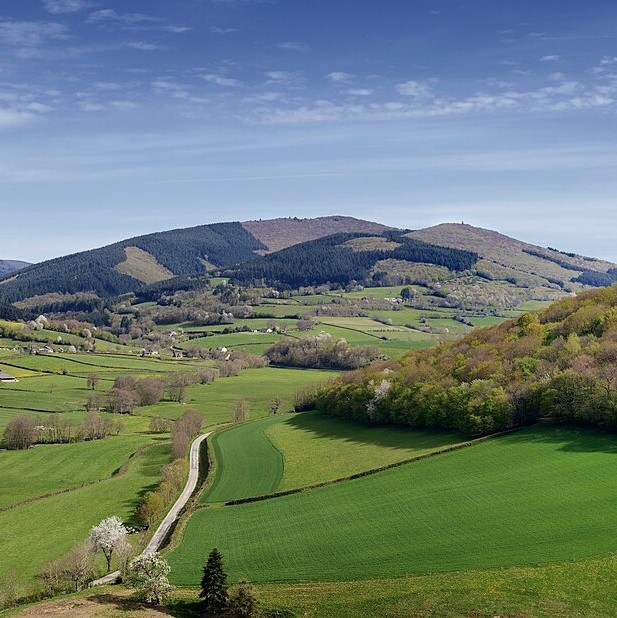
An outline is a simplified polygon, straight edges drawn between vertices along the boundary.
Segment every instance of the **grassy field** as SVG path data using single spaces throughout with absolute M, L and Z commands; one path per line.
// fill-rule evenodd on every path
M 460 442 L 462 438 L 455 434 L 409 430 L 391 427 L 376 427 L 343 421 L 314 413 L 280 415 L 231 428 L 214 435 L 211 442 L 216 462 L 216 472 L 212 483 L 200 498 L 202 503 L 218 502 L 255 496 L 340 478 L 358 472 L 392 463 Z
M 245 398 L 250 406 L 249 419 L 255 419 L 268 415 L 268 404 L 276 397 L 282 398 L 282 412 L 292 409 L 296 391 L 303 386 L 328 380 L 338 376 L 337 372 L 328 371 L 291 369 L 267 367 L 257 369 L 248 369 L 233 377 L 219 379 L 209 385 L 197 385 L 189 388 L 189 398 L 187 404 L 162 402 L 153 407 L 139 408 L 139 413 L 144 415 L 177 418 L 189 407 L 195 408 L 205 416 L 206 427 L 229 422 L 234 404 L 239 397 Z
M 266 429 L 266 435 L 283 455 L 284 469 L 279 489 L 294 488 L 339 478 L 406 459 L 462 441 L 461 435 L 442 432 L 421 431 L 389 426 L 376 427 L 332 418 L 315 413 L 301 413 L 279 418 L 277 423 L 269 423 Z
M 213 436 L 211 443 L 216 462 L 216 473 L 212 483 L 201 497 L 201 502 L 220 502 L 273 492 L 279 487 L 283 474 L 283 457 L 267 436 L 268 428 L 281 422 L 286 417 L 272 417 L 257 422 L 244 424 L 218 433 Z
M 39 445 L 26 451 L 8 451 L 0 452 L 0 467 L 3 471 L 0 477 L 0 509 L 26 499 L 110 476 L 122 466 L 128 458 L 147 442 L 150 438 L 134 435 L 121 435 L 98 441 L 82 442 L 67 444 Z
M 613 437 L 592 432 L 547 428 L 535 428 L 487 441 L 473 447 L 416 462 L 364 478 L 257 503 L 197 511 L 188 522 L 181 545 L 169 555 L 176 584 L 196 585 L 200 570 L 195 568 L 214 545 L 225 553 L 232 578 L 245 577 L 253 581 L 362 579 L 439 572 L 530 565 L 606 555 L 617 550 L 617 540 L 613 533 L 617 520 L 612 498 L 617 490 L 617 451 Z
M 406 617 L 423 618 L 458 618 L 462 616 L 477 618 L 505 617 L 518 618 L 613 618 L 617 604 L 617 590 L 614 585 L 617 574 L 617 555 L 604 558 L 534 567 L 481 570 L 384 579 L 348 581 L 256 584 L 256 589 L 263 608 L 277 608 L 290 617 L 315 618 L 354 618 L 363 617 L 398 618 Z M 1 614 L 23 618 L 38 618 L 42 616 L 70 616 L 78 609 L 80 618 L 150 618 L 161 613 L 162 609 L 147 607 L 135 602 L 130 591 L 121 586 L 108 586 L 60 597 Z M 174 589 L 166 606 L 170 615 L 191 618 L 199 618 L 198 588 Z
M 0 578 L 10 573 L 17 574 L 21 580 L 28 580 L 36 574 L 43 564 L 64 554 L 87 536 L 91 527 L 105 517 L 116 515 L 129 522 L 140 497 L 145 491 L 154 487 L 158 481 L 161 467 L 169 461 L 169 447 L 166 438 L 160 438 L 153 444 L 144 449 L 143 453 L 130 465 L 126 473 L 74 491 L 40 499 L 0 513 L 0 528 L 3 532 L 0 544 L 2 559 L 0 563 Z

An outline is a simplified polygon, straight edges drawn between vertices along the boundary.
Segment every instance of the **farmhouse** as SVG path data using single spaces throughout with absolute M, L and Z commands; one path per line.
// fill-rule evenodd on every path
M 19 380 L 12 376 L 1 371 L 0 372 L 0 383 L 18 382 Z

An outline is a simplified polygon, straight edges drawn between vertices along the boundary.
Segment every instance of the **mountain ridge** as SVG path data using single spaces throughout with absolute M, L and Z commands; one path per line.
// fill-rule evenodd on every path
M 381 224 L 337 215 L 312 219 L 287 218 L 249 222 L 223 222 L 153 233 L 122 240 L 103 247 L 59 257 L 27 267 L 17 275 L 0 279 L 0 301 L 7 303 L 19 303 L 32 297 L 43 303 L 52 295 L 54 300 L 79 296 L 104 297 L 135 291 L 144 285 L 172 278 L 200 275 L 211 269 L 222 268 L 252 260 L 272 250 L 249 230 L 254 229 L 258 235 L 270 242 L 270 246 L 290 246 L 305 239 L 325 236 L 344 230 L 357 231 L 365 226 L 368 231 L 380 231 L 389 228 Z

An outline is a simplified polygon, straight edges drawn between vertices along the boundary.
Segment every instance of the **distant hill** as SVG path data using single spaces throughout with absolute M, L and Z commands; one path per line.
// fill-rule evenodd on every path
M 293 217 L 264 220 L 249 221 L 242 224 L 251 234 L 267 247 L 268 251 L 278 251 L 297 244 L 321 238 L 338 233 L 358 233 L 379 234 L 392 228 L 381 224 L 344 216 L 328 216 L 310 219 Z
M 272 285 L 293 288 L 304 286 L 316 286 L 328 283 L 340 285 L 346 285 L 353 281 L 364 283 L 375 282 L 376 274 L 375 269 L 383 260 L 392 260 L 412 264 L 431 264 L 455 272 L 471 269 L 478 259 L 478 255 L 470 251 L 438 246 L 407 237 L 400 231 L 388 231 L 381 235 L 354 233 L 341 233 L 290 247 L 244 264 L 228 271 L 234 280 L 244 284 L 261 282 Z
M 343 231 L 383 231 L 387 226 L 352 218 L 334 216 L 315 219 L 280 219 L 242 223 L 236 222 L 212 224 L 145 235 L 121 241 L 107 246 L 62 257 L 29 266 L 14 276 L 0 281 L 0 302 L 34 305 L 73 299 L 87 299 L 110 296 L 135 291 L 147 285 L 173 278 L 201 274 L 211 269 L 222 268 L 249 261 L 278 247 L 286 247 L 302 241 Z
M 482 257 L 476 267 L 479 272 L 492 279 L 511 281 L 520 284 L 533 286 L 554 284 L 575 289 L 581 289 L 575 285 L 605 286 L 617 282 L 617 272 L 615 264 L 594 258 L 561 251 L 551 248 L 544 248 L 514 239 L 494 231 L 463 224 L 447 223 L 411 232 L 408 236 L 422 241 L 455 248 L 475 251 Z
M 4 277 L 24 268 L 31 265 L 30 263 L 16 260 L 0 260 L 0 278 Z
M 443 298 L 442 305 L 466 310 L 494 308 L 500 310 L 511 308 L 527 300 L 554 300 L 589 287 L 601 287 L 617 282 L 617 265 L 608 262 L 526 243 L 493 231 L 462 224 L 444 224 L 411 232 L 386 230 L 379 233 L 340 234 L 299 244 L 265 256 L 229 270 L 227 274 L 240 283 L 262 283 L 275 286 L 293 287 L 329 284 L 344 286 L 356 283 L 364 286 L 385 285 L 418 285 L 428 289 L 428 293 Z

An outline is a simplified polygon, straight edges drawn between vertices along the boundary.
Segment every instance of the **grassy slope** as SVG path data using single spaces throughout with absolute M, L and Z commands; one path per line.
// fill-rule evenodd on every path
M 274 424 L 279 424 L 284 417 L 273 417 L 258 422 L 244 424 L 214 435 L 211 442 L 217 464 L 216 474 L 212 483 L 201 498 L 201 502 L 220 502 L 273 492 L 279 487 L 283 474 L 283 457 L 267 436 L 267 430 Z
M 267 406 L 277 396 L 283 400 L 281 411 L 289 411 L 293 406 L 295 393 L 302 386 L 331 379 L 337 376 L 337 372 L 313 370 L 289 369 L 267 367 L 246 370 L 234 377 L 218 379 L 212 384 L 195 386 L 190 389 L 188 405 L 205 414 L 206 426 L 229 422 L 232 409 L 237 398 L 242 397 L 246 399 L 250 406 L 249 418 L 256 419 L 268 414 Z M 175 418 L 179 417 L 186 409 L 187 405 L 164 402 L 150 408 L 141 408 L 139 413 Z
M 214 545 L 220 548 L 226 556 L 229 570 L 234 578 L 245 577 L 254 581 L 352 579 L 535 564 L 606 554 L 617 549 L 613 534 L 617 520 L 612 498 L 617 490 L 617 455 L 612 437 L 591 432 L 534 428 L 459 451 L 422 461 L 357 480 L 254 504 L 197 511 L 188 523 L 182 544 L 170 556 L 174 582 L 194 586 L 200 573 L 194 568 Z
M 378 427 L 345 421 L 313 413 L 302 413 L 280 418 L 280 422 L 269 424 L 265 432 L 284 456 L 284 472 L 280 489 L 293 488 L 335 479 L 409 458 L 462 441 L 457 434 L 408 430 L 388 426 Z
M 0 513 L 0 529 L 4 531 L 0 543 L 0 553 L 3 558 L 0 564 L 0 578 L 9 573 L 18 573 L 21 579 L 26 579 L 36 574 L 43 564 L 62 555 L 82 540 L 86 539 L 90 528 L 104 518 L 115 515 L 129 521 L 142 493 L 157 483 L 161 467 L 169 461 L 169 448 L 165 440 L 161 439 L 158 443 L 146 448 L 141 456 L 130 465 L 128 471 L 124 474 L 72 492 L 46 498 Z
M 293 488 L 335 479 L 371 468 L 377 467 L 405 459 L 461 441 L 458 435 L 424 431 L 402 430 L 390 427 L 379 428 L 332 419 L 315 413 L 303 413 L 290 415 L 281 415 L 227 429 L 213 436 L 212 446 L 216 462 L 216 471 L 212 484 L 202 496 L 201 503 L 221 502 L 274 492 L 280 489 Z
M 47 445 L 38 445 L 34 448 L 24 451 L 8 451 L 0 452 L 0 467 L 3 471 L 0 477 L 0 508 L 29 498 L 109 476 L 127 461 L 129 457 L 148 441 L 147 437 L 134 435 L 119 435 L 105 440 L 67 444 Z
M 352 581 L 258 584 L 256 588 L 262 607 L 280 609 L 305 618 L 350 618 L 365 617 L 398 618 L 407 617 L 422 618 L 429 617 L 458 618 L 462 616 L 478 618 L 502 617 L 523 618 L 613 618 L 617 604 L 617 590 L 614 585 L 617 574 L 617 555 L 607 558 L 529 568 L 513 568 L 385 579 Z M 6 612 L 7 616 L 30 617 L 72 615 L 78 607 L 81 618 L 150 618 L 161 613 L 161 608 L 144 607 L 131 600 L 130 592 L 119 585 L 88 590 Z M 190 618 L 200 616 L 197 588 L 174 589 L 167 604 L 170 614 Z
M 562 563 L 532 568 L 514 568 L 427 575 L 423 576 L 341 582 L 314 582 L 298 584 L 266 584 L 257 586 L 263 605 L 285 609 L 305 618 L 356 618 L 360 616 L 378 616 L 386 618 L 399 618 L 403 616 L 457 618 L 461 616 L 477 617 L 558 618 L 608 618 L 614 616 L 617 605 L 617 591 L 613 583 L 617 577 L 617 555 L 601 559 Z

